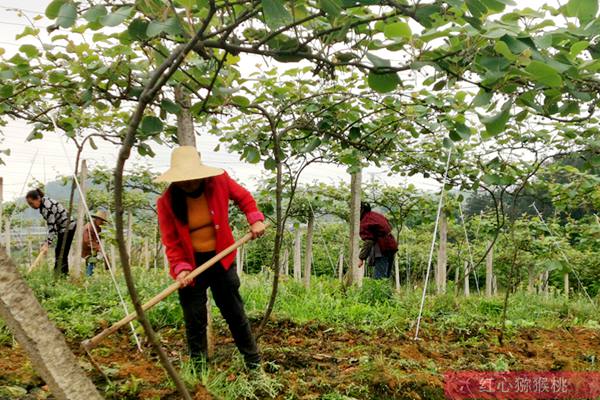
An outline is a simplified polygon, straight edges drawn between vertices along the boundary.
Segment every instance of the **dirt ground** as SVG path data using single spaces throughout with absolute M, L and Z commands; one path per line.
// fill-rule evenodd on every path
M 502 346 L 498 344 L 498 333 L 493 331 L 470 333 L 452 331 L 432 334 L 424 331 L 420 341 L 413 341 L 410 333 L 394 333 L 381 331 L 369 334 L 355 330 L 342 331 L 317 324 L 300 325 L 285 320 L 272 322 L 259 341 L 266 364 L 267 373 L 284 385 L 277 398 L 317 399 L 333 393 L 359 399 L 443 399 L 443 373 L 449 370 L 599 371 L 600 331 L 580 328 L 550 330 L 528 329 L 509 335 Z M 143 354 L 138 352 L 124 332 L 113 337 L 93 352 L 94 358 L 118 390 L 105 392 L 107 398 L 152 399 L 178 398 L 175 392 L 167 383 L 166 375 L 148 348 Z M 16 345 L 0 347 L 0 399 L 52 399 L 43 382 L 35 373 L 20 347 Z M 216 334 L 216 352 L 212 364 L 215 369 L 229 373 L 228 381 L 236 379 L 236 371 L 229 368 L 235 347 L 227 331 L 221 327 Z M 177 362 L 181 353 L 185 351 L 185 342 L 182 331 L 162 331 L 162 341 L 169 355 Z M 77 343 L 71 343 L 71 347 L 80 356 L 81 364 L 100 389 L 107 387 L 106 378 L 95 369 L 79 349 Z M 213 399 L 202 386 L 197 386 L 196 399 Z

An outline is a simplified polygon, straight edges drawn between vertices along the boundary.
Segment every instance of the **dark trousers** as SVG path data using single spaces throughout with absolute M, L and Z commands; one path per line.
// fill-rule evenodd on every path
M 251 368 L 258 366 L 260 362 L 260 355 L 247 317 L 245 313 L 243 302 L 239 292 L 240 283 L 234 263 L 227 272 L 219 262 L 197 277 L 194 286 L 189 286 L 179 290 L 179 300 L 183 310 L 188 345 L 190 356 L 194 359 L 207 358 L 207 288 L 210 288 L 215 302 L 228 325 L 238 349 L 243 356 L 247 366 Z M 200 265 L 216 253 L 196 253 L 196 265 Z
M 374 279 L 385 279 L 390 278 L 392 273 L 394 262 L 395 252 L 384 252 L 381 257 L 376 257 L 374 261 Z
M 68 257 L 70 249 L 75 233 L 76 227 L 73 228 L 63 233 L 58 233 L 57 238 L 55 250 L 55 261 L 54 270 L 55 274 L 59 275 L 59 272 L 64 275 L 68 275 L 69 269 L 68 261 Z M 63 244 L 63 240 L 65 244 L 62 260 L 60 256 Z

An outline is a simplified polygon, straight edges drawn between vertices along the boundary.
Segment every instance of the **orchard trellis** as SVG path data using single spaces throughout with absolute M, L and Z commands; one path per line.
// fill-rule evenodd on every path
M 402 4 L 396 1 L 336 0 L 282 2 L 273 0 L 233 1 L 198 0 L 152 1 L 124 5 L 104 0 L 93 5 L 65 0 L 54 0 L 48 7 L 45 15 L 56 23 L 50 29 L 50 44 L 41 48 L 24 44 L 17 54 L 0 62 L 0 102 L 3 118 L 20 118 L 35 124 L 30 139 L 38 139 L 55 130 L 49 115 L 58 111 L 57 125 L 71 138 L 89 131 L 115 130 L 122 145 L 115 172 L 115 217 L 119 250 L 130 295 L 146 333 L 185 399 L 190 397 L 161 349 L 142 310 L 131 274 L 123 230 L 123 169 L 133 148 L 143 155 L 152 155 L 150 140 L 173 141 L 174 117 L 188 111 L 199 123 L 219 125 L 218 114 L 260 108 L 261 98 L 255 97 L 237 64 L 255 54 L 282 62 L 308 62 L 312 73 L 323 79 L 342 80 L 351 75 L 353 99 L 364 99 L 359 110 L 317 99 L 317 110 L 335 110 L 334 115 L 312 115 L 318 124 L 309 134 L 296 136 L 302 152 L 309 156 L 330 150 L 330 161 L 346 165 L 352 173 L 360 170 L 366 156 L 373 163 L 390 163 L 392 172 L 442 174 L 444 148 L 452 150 L 461 162 L 446 169 L 450 183 L 465 189 L 493 187 L 516 188 L 517 196 L 534 172 L 514 163 L 514 157 L 535 153 L 537 167 L 552 155 L 585 148 L 598 125 L 594 114 L 599 92 L 598 3 L 594 0 L 571 0 L 559 9 L 548 6 L 539 11 L 507 9 L 510 0 L 483 2 L 478 0 Z M 259 145 L 238 143 L 233 148 L 250 162 L 265 161 L 265 168 L 277 171 L 276 246 L 271 265 L 277 270 L 285 219 L 281 204 L 282 161 L 286 156 L 278 128 L 269 117 L 271 110 L 263 109 L 271 133 L 258 138 Z M 327 131 L 334 132 L 332 121 L 349 124 L 378 109 L 378 105 L 387 106 L 380 114 L 374 112 L 371 129 L 359 125 L 327 138 Z M 487 188 L 497 207 L 497 231 L 504 224 L 503 198 Z M 552 146 L 556 153 L 537 158 L 539 149 L 528 147 L 529 142 Z M 281 98 L 293 97 L 292 89 L 284 85 L 273 92 Z M 35 27 L 27 27 L 24 34 L 46 41 Z M 289 132 L 298 134 L 309 125 L 292 125 Z M 75 39 L 74 34 L 93 36 L 91 41 Z M 412 79 L 421 80 L 423 88 L 412 87 Z M 560 26 L 554 15 L 566 19 L 566 26 Z M 484 148 L 473 157 L 468 156 L 477 146 Z

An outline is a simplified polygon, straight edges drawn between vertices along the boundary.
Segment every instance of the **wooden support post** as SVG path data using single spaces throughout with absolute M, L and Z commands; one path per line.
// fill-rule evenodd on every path
M 293 264 L 294 280 L 300 282 L 301 280 L 302 258 L 301 254 L 302 246 L 302 238 L 301 231 L 299 226 L 295 226 L 295 232 L 294 251 Z
M 306 241 L 304 267 L 304 279 L 303 281 L 305 288 L 309 289 L 311 280 L 312 270 L 312 261 L 313 255 L 312 253 L 314 233 L 314 215 L 311 215 L 308 220 Z
M 570 284 L 569 283 L 569 276 L 568 272 L 565 272 L 564 275 L 564 294 L 566 299 L 569 299 Z
M 110 248 L 110 254 L 111 266 L 116 273 L 117 268 L 117 264 L 116 249 L 114 245 L 111 245 Z
M 144 266 L 145 270 L 149 270 L 150 268 L 150 260 L 149 249 L 148 238 L 144 236 L 143 245 L 143 250 Z
M 32 241 L 31 237 L 28 237 L 27 242 L 28 260 L 28 265 L 31 265 L 33 261 L 33 256 Z
M 282 265 L 282 267 L 280 271 L 280 275 L 283 277 L 287 278 L 289 274 L 289 249 L 286 247 L 284 251 Z
M 497 277 L 495 273 L 493 276 L 492 286 L 493 284 L 493 295 L 496 296 L 497 296 L 498 291 L 497 282 Z M 509 288 L 506 289 L 509 290 Z
M 351 191 L 350 214 L 350 227 L 349 250 L 349 261 L 350 267 L 349 280 L 348 284 L 355 284 L 362 287 L 365 267 L 359 269 L 359 241 L 360 219 L 361 188 L 362 176 L 360 171 L 351 175 Z
M 81 259 L 83 240 L 83 230 L 85 223 L 85 215 L 84 198 L 83 200 L 80 193 L 79 196 L 79 200 L 77 210 L 77 215 L 75 237 L 75 244 L 71 258 L 71 265 L 74 267 L 70 268 L 70 275 L 77 278 L 81 276 L 82 268 L 82 257 Z M 86 189 L 86 182 L 88 170 L 86 160 L 82 160 L 80 168 L 79 184 L 82 192 L 85 197 Z

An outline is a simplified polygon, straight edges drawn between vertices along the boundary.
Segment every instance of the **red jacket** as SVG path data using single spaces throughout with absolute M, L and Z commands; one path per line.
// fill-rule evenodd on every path
M 396 240 L 392 234 L 392 228 L 389 222 L 385 216 L 376 212 L 371 211 L 364 214 L 360 222 L 360 231 L 359 233 L 362 240 L 371 240 L 378 244 L 381 251 L 386 252 L 391 251 L 396 252 L 398 248 Z
M 264 216 L 258 209 L 255 201 L 250 192 L 238 184 L 226 172 L 218 176 L 207 178 L 204 191 L 212 215 L 216 238 L 216 253 L 220 252 L 235 242 L 229 223 L 229 200 L 233 200 L 246 216 L 248 223 L 252 224 L 258 221 L 264 221 Z M 173 213 L 171 203 L 171 190 L 170 186 L 157 201 L 158 220 L 162 239 L 170 267 L 170 273 L 174 280 L 180 272 L 185 270 L 192 271 L 195 267 L 195 255 L 190 236 L 188 225 L 180 221 Z M 220 261 L 225 269 L 229 269 L 235 258 L 235 250 Z

